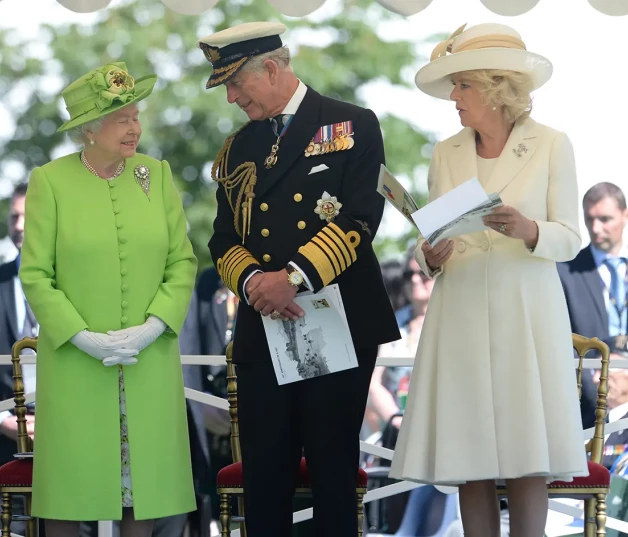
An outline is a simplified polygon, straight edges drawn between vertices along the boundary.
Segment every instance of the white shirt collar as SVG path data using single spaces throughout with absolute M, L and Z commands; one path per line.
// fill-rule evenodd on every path
M 606 259 L 610 257 L 608 253 L 603 251 L 596 247 L 592 244 L 590 244 L 590 248 L 595 263 L 598 268 L 603 264 Z M 619 252 L 618 257 L 628 258 L 628 244 L 623 244 Z
M 300 80 L 298 86 L 290 100 L 284 109 L 281 113 L 284 115 L 288 114 L 292 115 L 296 114 L 296 113 L 304 98 L 306 94 L 307 90 L 307 86 Z

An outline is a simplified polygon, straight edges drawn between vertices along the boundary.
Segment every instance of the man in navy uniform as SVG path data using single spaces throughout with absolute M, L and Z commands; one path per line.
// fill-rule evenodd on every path
M 286 537 L 291 535 L 293 491 L 301 457 L 304 453 L 312 481 L 315 534 L 327 537 L 357 536 L 356 486 L 359 461 L 359 434 L 378 345 L 400 338 L 399 332 L 372 245 L 383 213 L 384 199 L 376 191 L 380 166 L 385 160 L 380 124 L 372 111 L 324 97 L 298 79 L 290 67 L 290 54 L 279 37 L 287 28 L 277 22 L 243 24 L 203 38 L 198 45 L 214 68 L 206 88 L 226 85 L 228 103 L 237 104 L 251 120 L 228 138 L 215 161 L 212 176 L 219 184 L 217 194 L 218 210 L 209 249 L 223 281 L 241 299 L 232 355 L 238 367 L 239 413 L 244 478 L 246 526 L 249 537 Z M 318 291 L 328 285 L 338 283 L 360 367 L 279 386 L 272 365 L 261 316 L 296 320 L 304 312 L 292 301 L 300 290 Z

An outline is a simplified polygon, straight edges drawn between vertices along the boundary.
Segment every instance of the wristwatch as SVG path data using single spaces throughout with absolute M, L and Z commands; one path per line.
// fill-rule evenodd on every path
M 288 273 L 288 283 L 298 289 L 304 283 L 304 279 L 301 273 L 292 266 L 289 265 L 286 269 Z

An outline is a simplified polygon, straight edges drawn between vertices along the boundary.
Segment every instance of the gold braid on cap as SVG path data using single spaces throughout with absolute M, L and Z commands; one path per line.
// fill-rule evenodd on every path
M 232 144 L 237 135 L 251 122 L 249 122 L 228 137 L 219 152 L 213 165 L 211 174 L 213 180 L 223 185 L 229 203 L 234 214 L 234 225 L 236 233 L 241 236 L 243 245 L 245 238 L 250 232 L 252 207 L 255 195 L 253 191 L 257 180 L 255 162 L 245 162 L 239 165 L 232 173 L 228 173 L 227 168 L 228 159 Z M 235 203 L 233 197 L 234 190 L 238 188 Z M 241 226 L 240 223 L 240 213 L 241 215 Z

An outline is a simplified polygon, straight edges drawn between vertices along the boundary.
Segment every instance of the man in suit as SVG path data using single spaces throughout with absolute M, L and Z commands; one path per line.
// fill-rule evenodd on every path
M 201 273 L 190 304 L 189 312 L 180 335 L 181 353 L 191 355 L 224 355 L 233 332 L 237 300 L 231 291 L 224 286 L 216 269 L 212 266 Z M 230 417 L 228 411 L 194 403 L 200 408 L 194 414 L 199 424 L 198 429 L 206 432 L 203 449 L 208 451 L 208 463 L 202 485 L 211 500 L 211 513 L 216 519 L 219 512 L 219 497 L 216 492 L 216 477 L 219 470 L 232 462 L 230 442 Z M 186 387 L 204 391 L 216 396 L 226 398 L 226 366 L 184 366 L 185 382 Z
M 597 337 L 607 343 L 613 353 L 622 354 L 628 351 L 627 287 L 626 260 L 628 256 L 628 249 L 623 239 L 628 222 L 628 213 L 625 196 L 621 189 L 612 183 L 602 182 L 590 188 L 583 197 L 583 205 L 585 222 L 591 241 L 572 261 L 558 264 L 558 269 L 566 297 L 573 332 L 588 337 Z M 592 427 L 595 421 L 596 387 L 590 375 L 583 375 L 583 389 L 581 405 L 583 424 L 585 428 Z
M 182 354 L 225 355 L 227 345 L 231 339 L 235 323 L 235 309 L 237 305 L 237 299 L 224 285 L 216 269 L 212 267 L 200 273 L 198 282 L 190 304 L 190 310 L 183 329 Z
M 24 337 L 35 337 L 38 332 L 38 324 L 24 296 L 18 275 L 19 257 L 24 235 L 24 219 L 26 184 L 19 184 L 15 188 L 10 199 L 8 219 L 8 235 L 19 253 L 15 260 L 0 265 L 0 355 L 10 355 L 14 343 Z M 12 461 L 16 452 L 17 426 L 16 416 L 11 411 L 2 411 L 0 415 L 0 465 Z M 13 370 L 11 365 L 0 366 L 0 400 L 13 399 Z M 35 391 L 35 365 L 22 365 L 22 370 L 26 393 Z M 35 418 L 32 405 L 29 405 L 26 417 L 29 434 L 34 435 Z M 14 522 L 10 529 L 18 534 L 24 534 L 25 526 L 23 522 Z M 22 514 L 22 503 L 19 499 L 14 502 L 14 514 Z
M 25 337 L 38 337 L 39 325 L 29 305 L 24 296 L 18 274 L 21 250 L 24 236 L 25 206 L 27 183 L 20 183 L 14 189 L 10 199 L 8 219 L 8 234 L 19 254 L 13 261 L 0 265 L 0 354 L 9 355 L 15 342 Z M 11 411 L 0 412 L 0 465 L 12 461 L 16 452 L 17 426 L 16 417 Z M 14 395 L 13 390 L 13 367 L 8 365 L 0 367 L 0 400 L 12 399 Z M 32 364 L 22 364 L 22 374 L 26 393 L 36 392 L 36 366 Z M 94 537 L 97 533 L 97 522 L 81 522 L 80 529 L 80 537 Z M 35 423 L 34 404 L 27 405 L 27 430 L 34 439 Z M 25 524 L 21 520 L 11 523 L 11 531 L 22 536 L 25 532 Z M 16 498 L 13 507 L 13 515 L 23 515 L 23 504 L 20 498 Z M 45 537 L 44 523 L 41 521 L 39 532 L 41 536 Z
M 225 83 L 228 102 L 237 104 L 251 121 L 227 139 L 214 164 L 213 177 L 218 183 L 218 210 L 209 247 L 222 280 L 240 299 L 233 353 L 238 369 L 240 437 L 242 446 L 247 534 L 251 537 L 288 537 L 292 529 L 292 497 L 302 452 L 306 457 L 313 488 L 314 525 L 316 534 L 334 537 L 357 535 L 356 488 L 359 459 L 359 433 L 378 346 L 401 337 L 372 246 L 383 212 L 384 200 L 376 191 L 380 166 L 385 160 L 380 124 L 372 111 L 322 96 L 297 78 L 290 66 L 290 54 L 279 37 L 287 27 L 273 22 L 243 24 L 201 39 L 200 46 L 214 70 L 207 83 L 208 89 Z M 261 318 L 296 320 L 304 313 L 293 301 L 300 289 L 318 292 L 329 284 L 338 284 L 359 363 L 358 367 L 280 386 L 275 375 Z
M 6 355 L 10 354 L 13 344 L 18 340 L 24 337 L 32 337 L 37 335 L 38 325 L 23 293 L 18 275 L 19 254 L 13 261 L 0 265 L 0 354 Z M 24 213 L 26 189 L 26 184 L 20 184 L 15 188 L 10 200 L 8 223 L 9 236 L 19 253 L 22 245 L 24 230 Z M 10 412 L 0 412 L 0 465 L 12 460 L 16 450 L 17 424 L 15 416 Z M 0 366 L 0 400 L 13 398 L 12 366 Z M 35 387 L 34 366 L 24 365 L 23 372 L 27 392 L 33 391 Z M 34 435 L 34 415 L 30 412 L 27 416 L 27 425 L 30 433 Z

